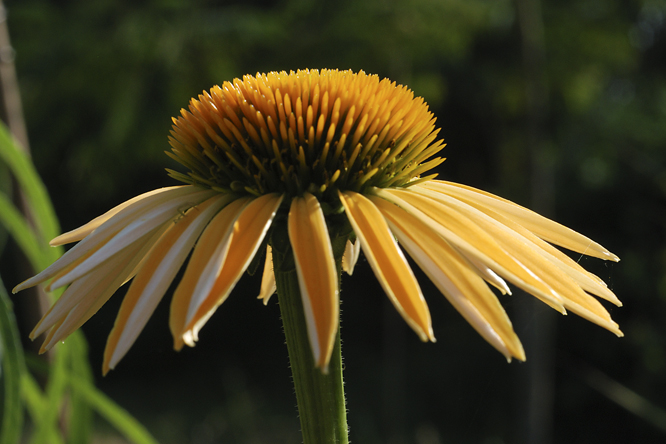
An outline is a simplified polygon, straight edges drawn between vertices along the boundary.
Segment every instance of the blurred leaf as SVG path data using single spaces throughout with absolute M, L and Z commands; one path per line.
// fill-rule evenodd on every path
M 95 410 L 129 440 L 136 444 L 158 444 L 157 442 L 144 427 L 125 410 L 120 407 L 114 402 L 88 382 L 80 379 L 72 379 L 69 381 L 76 393 L 80 394 Z
M 43 246 L 44 244 L 37 240 L 32 229 L 23 216 L 15 207 L 14 205 L 4 194 L 0 193 L 0 222 L 7 231 L 12 236 L 28 259 L 35 270 L 40 270 L 51 263 L 45 255 Z
M 0 430 L 0 444 L 14 444 L 20 441 L 23 425 L 23 407 L 20 394 L 21 384 L 21 377 L 26 371 L 22 348 L 19 338 L 18 330 L 12 309 L 12 304 L 1 280 L 0 281 L 0 349 L 1 377 L 4 381 L 4 402 L 2 420 Z
M 7 165 L 18 181 L 21 188 L 27 197 L 29 206 L 34 212 L 35 223 L 37 224 L 39 234 L 44 240 L 49 240 L 61 233 L 49 196 L 30 159 L 24 152 L 20 150 L 4 124 L 0 124 L 0 157 Z M 43 260 L 49 263 L 58 258 L 61 253 L 62 249 L 55 249 Z

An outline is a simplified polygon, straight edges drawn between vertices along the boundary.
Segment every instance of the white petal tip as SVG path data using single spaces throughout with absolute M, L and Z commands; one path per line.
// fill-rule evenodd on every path
M 29 284 L 28 281 L 24 281 L 16 286 L 12 289 L 12 294 L 15 294 L 30 287 L 34 285 L 35 284 Z
M 608 251 L 604 253 L 607 258 L 607 260 L 610 260 L 614 262 L 619 262 L 620 260 L 620 258 L 616 255 Z
M 184 333 L 183 333 L 181 337 L 184 344 L 190 347 L 194 347 L 195 346 L 198 339 L 197 335 L 193 330 L 189 330 Z

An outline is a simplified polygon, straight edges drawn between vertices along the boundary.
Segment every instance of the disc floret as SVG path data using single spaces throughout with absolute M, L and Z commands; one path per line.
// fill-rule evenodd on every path
M 169 170 L 171 176 L 183 182 L 210 188 L 218 191 L 259 196 L 268 193 L 277 192 L 293 197 L 308 192 L 315 195 L 321 203 L 337 201 L 337 190 L 363 192 L 371 187 L 405 187 L 429 178 L 419 176 L 445 160 L 431 157 L 442 148 L 442 141 L 436 141 L 435 119 L 423 100 L 406 87 L 364 72 L 329 70 L 300 70 L 295 72 L 285 72 L 251 75 L 214 87 L 191 100 L 188 110 L 182 109 L 180 117 L 175 118 L 170 140 L 172 151 L 169 155 L 190 170 L 187 174 Z

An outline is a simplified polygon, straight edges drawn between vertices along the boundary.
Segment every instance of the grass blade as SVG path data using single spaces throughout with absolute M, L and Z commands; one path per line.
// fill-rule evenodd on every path
M 60 233 L 60 228 L 47 191 L 28 156 L 18 148 L 15 141 L 4 124 L 0 124 L 0 158 L 4 161 L 16 178 L 25 194 L 31 209 L 34 213 L 35 222 L 38 227 L 39 235 L 46 242 Z M 51 261 L 57 259 L 61 253 L 54 250 L 50 256 Z
M 26 371 L 24 359 L 15 318 L 12 309 L 12 303 L 0 279 L 0 358 L 2 365 L 2 379 L 4 379 L 4 402 L 2 420 L 0 431 L 0 444 L 12 444 L 20 442 L 23 425 L 23 404 L 21 398 L 21 377 Z
M 71 379 L 70 383 L 74 391 L 78 393 L 104 418 L 120 432 L 127 439 L 136 444 L 159 444 L 142 425 L 126 411 L 91 384 L 86 381 L 78 379 Z

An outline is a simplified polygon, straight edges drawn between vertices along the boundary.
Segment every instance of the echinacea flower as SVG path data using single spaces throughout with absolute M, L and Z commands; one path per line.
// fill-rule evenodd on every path
M 622 305 L 605 283 L 552 245 L 615 262 L 618 258 L 595 242 L 563 226 L 502 198 L 464 185 L 436 180 L 426 173 L 445 159 L 434 157 L 443 147 L 427 104 L 407 88 L 362 72 L 306 70 L 246 76 L 202 92 L 174 122 L 169 155 L 190 170 L 186 173 L 168 171 L 172 177 L 186 184 L 145 193 L 120 205 L 83 226 L 53 239 L 52 246 L 80 241 L 47 269 L 16 287 L 15 292 L 50 279 L 49 290 L 69 286 L 34 329 L 32 338 L 48 331 L 42 350 L 47 350 L 85 323 L 122 284 L 132 280 L 107 343 L 103 365 L 105 373 L 116 365 L 131 347 L 186 259 L 192 253 L 172 300 L 169 322 L 176 349 L 195 345 L 201 328 L 230 293 L 241 275 L 267 252 L 260 294 L 265 303 L 275 290 L 272 249 L 293 257 L 311 349 L 316 367 L 327 370 L 339 322 L 339 268 L 351 273 L 361 249 L 394 307 L 423 341 L 434 340 L 429 309 L 401 246 L 470 324 L 507 359 L 525 360 L 525 353 L 508 317 L 489 284 L 503 294 L 511 293 L 506 281 L 530 293 L 562 314 L 571 311 L 621 336 L 618 326 L 595 296 Z

